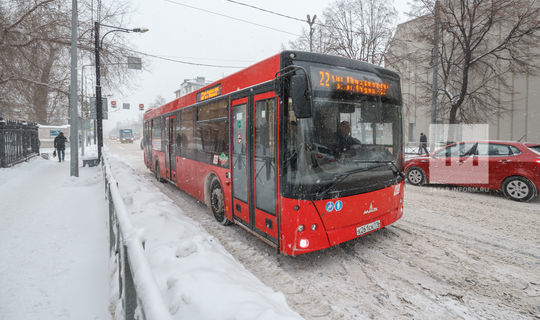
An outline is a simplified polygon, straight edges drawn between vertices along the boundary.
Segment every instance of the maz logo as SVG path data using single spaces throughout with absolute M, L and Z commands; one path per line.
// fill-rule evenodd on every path
M 374 208 L 371 202 L 369 209 L 363 212 L 364 216 L 366 214 L 372 213 L 378 211 L 378 208 L 374 207 L 376 208 Z

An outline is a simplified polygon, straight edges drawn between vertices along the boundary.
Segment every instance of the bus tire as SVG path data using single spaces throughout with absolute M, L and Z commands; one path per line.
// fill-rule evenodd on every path
M 412 167 L 407 170 L 407 171 L 406 175 L 407 181 L 413 185 L 421 185 L 425 184 L 427 180 L 425 172 L 420 168 L 418 167 Z
M 217 178 L 214 178 L 211 183 L 210 190 L 210 208 L 215 218 L 220 224 L 225 225 L 230 225 L 231 221 L 226 217 L 224 208 L 225 208 L 223 193 L 222 188 Z
M 155 169 L 155 175 L 156 179 L 158 182 L 162 182 L 162 183 L 166 181 L 162 178 L 161 178 L 160 174 L 160 170 L 159 163 L 156 162 Z
M 512 176 L 505 179 L 502 184 L 501 190 L 505 196 L 509 199 L 516 201 L 525 202 L 529 201 L 537 195 L 537 190 L 534 184 L 528 179 L 524 177 L 520 176 Z

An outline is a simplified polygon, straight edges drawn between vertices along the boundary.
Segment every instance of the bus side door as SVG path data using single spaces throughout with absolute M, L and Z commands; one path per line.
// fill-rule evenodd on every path
M 167 174 L 168 179 L 172 181 L 176 184 L 176 145 L 175 140 L 176 134 L 175 136 L 176 123 L 175 114 L 167 118 L 167 124 L 168 128 L 167 132 L 166 159 Z
M 276 131 L 277 125 L 276 116 L 276 98 L 274 92 L 266 92 L 254 96 L 254 101 L 252 113 L 253 129 L 252 135 L 253 139 L 251 151 L 253 155 L 252 165 L 253 171 L 251 176 L 254 193 L 254 218 L 255 230 L 264 232 L 272 242 L 277 243 L 277 227 L 276 204 L 277 203 L 276 190 Z
M 165 151 L 165 168 L 166 174 L 165 178 L 174 182 L 176 181 L 176 172 L 175 149 L 175 135 L 174 131 L 176 127 L 175 122 L 175 117 L 176 116 L 172 115 L 165 118 L 165 126 L 163 131 L 163 135 Z
M 250 98 L 244 97 L 232 101 L 232 119 L 231 123 L 232 157 L 232 182 L 233 214 L 234 219 L 249 228 L 251 224 L 249 211 L 249 198 L 251 194 L 248 181 L 248 176 L 250 161 L 247 159 L 249 154 L 247 150 L 248 144 L 247 112 Z
M 232 100 L 232 116 L 231 127 L 232 146 L 233 218 L 238 222 L 251 230 L 265 240 L 277 244 L 278 238 L 276 183 L 276 130 L 277 126 L 276 115 L 276 98 L 274 93 L 266 87 Z

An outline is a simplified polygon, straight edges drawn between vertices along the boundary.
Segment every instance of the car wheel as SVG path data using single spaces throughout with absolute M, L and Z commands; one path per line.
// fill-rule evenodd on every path
M 501 188 L 504 195 L 508 198 L 515 201 L 520 201 L 525 202 L 530 200 L 537 195 L 537 189 L 531 181 L 526 178 L 519 176 L 514 176 L 506 179 L 503 183 Z
M 423 170 L 417 167 L 412 167 L 407 170 L 407 174 L 406 177 L 409 183 L 410 183 L 414 185 L 422 185 L 427 182 L 426 181 L 426 176 Z
M 215 218 L 219 223 L 223 225 L 228 225 L 232 222 L 226 217 L 224 207 L 225 207 L 224 203 L 224 199 L 221 185 L 216 177 L 211 183 L 210 194 L 210 207 L 213 214 Z

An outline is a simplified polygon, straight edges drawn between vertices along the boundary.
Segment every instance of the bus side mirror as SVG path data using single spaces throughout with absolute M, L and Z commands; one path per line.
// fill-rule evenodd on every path
M 277 77 L 274 80 L 274 92 L 278 97 L 282 92 L 281 79 Z
M 307 80 L 305 75 L 293 75 L 291 78 L 291 94 L 293 106 L 293 109 L 297 118 L 307 118 L 311 117 L 311 104 L 309 98 L 308 99 L 309 92 L 307 92 Z

